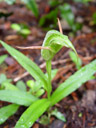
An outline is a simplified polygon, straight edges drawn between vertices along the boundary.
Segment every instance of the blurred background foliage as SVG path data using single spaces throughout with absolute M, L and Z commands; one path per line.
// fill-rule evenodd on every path
M 17 3 L 25 5 L 27 9 L 31 10 L 33 14 L 38 22 L 38 26 L 42 28 L 42 29 L 47 31 L 48 30 L 59 27 L 57 25 L 57 18 L 59 18 L 61 22 L 62 26 L 62 28 L 68 30 L 71 34 L 69 35 L 73 35 L 77 32 L 83 28 L 83 18 L 78 16 L 74 13 L 75 8 L 72 6 L 74 5 L 76 6 L 78 2 L 79 4 L 79 6 L 89 6 L 90 4 L 90 2 L 94 2 L 94 0 L 47 0 L 47 8 L 45 12 L 41 14 L 41 7 L 40 9 L 39 4 L 40 0 L 0 0 L 0 2 L 5 2 L 10 5 L 17 4 Z M 16 22 L 15 25 L 10 25 L 12 26 L 10 27 L 18 32 L 17 33 L 26 38 L 30 33 L 29 27 L 25 24 L 25 25 L 21 23 L 17 25 L 16 25 Z M 90 24 L 93 26 L 94 25 L 96 25 L 96 12 L 92 15 Z M 11 13 L 7 13 L 0 11 L 0 17 L 5 17 L 5 18 L 11 15 L 12 15 L 12 11 Z M 17 30 L 18 26 L 19 28 L 19 30 Z M 13 27 L 15 26 L 15 28 Z M 17 28 L 16 27 L 17 26 Z

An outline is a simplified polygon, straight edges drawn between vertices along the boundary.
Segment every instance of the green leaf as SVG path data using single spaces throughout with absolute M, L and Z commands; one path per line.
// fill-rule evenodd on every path
M 44 27 L 45 25 L 45 29 L 47 24 L 47 28 L 49 26 L 50 28 L 54 28 L 57 24 L 57 18 L 58 12 L 58 8 L 57 8 L 53 10 L 49 13 L 45 15 L 40 18 L 39 25 Z M 48 23 L 49 20 L 49 24 Z M 50 23 L 51 23 L 51 24 L 50 25 Z
M 78 56 L 78 60 L 77 62 L 77 57 L 75 53 L 72 51 L 71 52 L 70 50 L 69 55 L 71 59 L 75 64 L 77 69 L 80 69 L 82 65 L 82 62 L 80 58 Z
M 33 80 L 28 80 L 27 82 L 27 86 L 30 87 L 29 93 L 33 94 L 34 96 L 39 97 L 44 94 L 45 90 L 43 89 L 44 87 L 44 85 L 39 81 L 34 82 Z M 53 69 L 55 70 L 52 70 L 51 74 L 51 78 L 52 80 L 55 76 L 58 70 L 57 69 Z M 48 78 L 48 74 L 46 72 L 45 76 Z
M 33 80 L 28 80 L 26 84 L 27 84 L 27 86 L 31 88 L 33 93 L 39 91 L 40 88 L 44 88 L 44 85 L 39 81 L 34 82 Z M 59 69 L 53 69 L 51 72 L 51 80 L 54 78 L 58 70 Z M 45 76 L 48 78 L 48 74 L 46 72 Z
M 66 20 L 71 27 L 72 27 L 73 24 L 74 26 L 74 15 L 71 9 L 71 6 L 68 4 L 66 3 L 62 6 L 63 5 L 59 6 L 61 17 Z
M 17 90 L 18 92 L 19 89 L 17 87 L 10 83 L 5 81 L 5 82 L 2 83 L 1 87 L 6 89 L 7 90 Z
M 50 122 L 50 117 L 49 117 L 45 115 L 44 115 L 40 118 L 39 123 L 40 123 L 44 125 L 48 125 Z
M 60 14 L 61 14 L 61 18 L 67 21 L 67 22 L 74 32 L 76 32 L 76 31 L 81 29 L 82 28 L 82 24 L 78 23 L 75 22 L 75 18 L 74 14 L 71 9 L 71 6 L 69 4 L 65 3 L 64 5 L 59 6 Z
M 61 121 L 66 122 L 66 120 L 63 114 L 56 109 L 52 111 L 51 115 L 52 115 L 59 119 L 59 120 L 63 120 Z
M 2 64 L 8 56 L 9 55 L 4 55 L 0 56 L 0 64 Z
M 8 80 L 7 79 L 5 74 L 1 74 L 0 77 L 0 83 L 1 85 L 4 81 Z
M 39 97 L 44 94 L 45 90 L 43 89 L 39 89 L 35 94 L 36 97 Z
M 42 83 L 40 86 L 40 83 L 36 82 L 39 84 L 35 84 L 37 83 L 32 80 L 28 80 L 27 83 L 28 87 L 30 87 L 30 89 L 28 93 L 32 94 L 37 97 L 39 97 L 44 94 L 45 91 L 42 87 Z
M 19 105 L 13 104 L 6 106 L 1 108 L 0 111 L 0 124 L 4 123 L 8 118 L 14 114 L 15 114 L 19 107 Z
M 84 115 L 80 112 L 79 114 L 78 114 L 79 119 L 80 118 Z
M 55 0 L 49 0 L 48 2 L 51 7 L 54 7 L 59 5 L 61 1 Z
M 35 81 L 31 80 L 28 80 L 26 83 L 28 87 L 32 89 L 34 92 Z
M 28 58 L 21 53 L 17 50 L 8 45 L 2 41 L 0 41 L 1 43 L 12 56 L 22 65 L 22 67 L 26 69 L 36 80 L 41 82 L 44 86 L 47 91 L 47 81 L 45 76 L 39 67 L 33 62 Z
M 94 12 L 92 16 L 94 24 L 96 24 L 96 12 L 95 13 Z
M 20 81 L 17 82 L 16 85 L 17 88 L 22 91 L 27 91 L 26 86 L 24 82 L 20 80 Z
M 23 24 L 19 24 L 13 23 L 15 24 L 11 24 L 11 28 L 17 31 L 19 35 L 20 35 L 26 38 L 30 33 L 30 30 L 28 26 L 27 25 L 22 23 Z
M 51 60 L 58 51 L 64 46 L 69 48 L 73 48 L 71 49 L 77 54 L 75 49 L 71 42 L 68 38 L 68 37 L 55 30 L 50 30 L 46 35 L 45 39 L 44 40 L 43 45 L 44 47 L 48 47 L 51 49 L 49 50 L 42 49 L 41 52 L 41 54 L 44 60 L 45 59 L 47 61 Z
M 22 29 L 20 33 L 23 35 L 29 35 L 30 34 L 30 30 L 28 29 Z
M 0 100 L 3 101 L 14 103 L 20 105 L 28 106 L 33 103 L 33 102 L 37 100 L 37 98 L 33 96 L 32 95 L 25 92 L 13 90 L 0 90 Z
M 11 23 L 11 28 L 17 31 L 20 31 L 21 28 L 19 24 L 13 23 L 12 25 Z
M 96 76 L 91 76 L 89 80 L 93 80 L 96 79 Z
M 50 103 L 47 99 L 41 99 L 43 100 L 39 100 L 33 103 L 22 115 L 16 125 L 15 128 L 30 128 L 39 117 L 45 112 L 48 107 L 49 107 Z
M 39 13 L 37 5 L 35 1 L 36 0 L 23 0 L 26 4 L 26 5 L 33 13 L 37 18 L 39 14 Z
M 65 97 L 72 93 L 72 92 L 76 90 L 84 83 L 89 80 L 90 80 L 90 78 L 96 71 L 96 58 L 95 60 L 91 62 L 91 63 L 85 66 L 78 71 L 73 75 L 70 77 L 63 83 L 58 87 L 52 95 L 51 98 L 51 102 L 53 106 L 55 104 L 64 98 Z
M 2 87 L 2 84 L 6 82 L 7 83 L 8 83 L 12 81 L 12 79 L 7 79 L 6 75 L 5 74 L 1 74 L 0 77 L 0 83 Z

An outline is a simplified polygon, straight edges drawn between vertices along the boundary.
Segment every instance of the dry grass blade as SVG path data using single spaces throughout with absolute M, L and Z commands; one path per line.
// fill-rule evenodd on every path
M 62 35 L 63 33 L 63 32 L 61 24 L 59 18 L 57 18 L 58 22 L 59 30 Z

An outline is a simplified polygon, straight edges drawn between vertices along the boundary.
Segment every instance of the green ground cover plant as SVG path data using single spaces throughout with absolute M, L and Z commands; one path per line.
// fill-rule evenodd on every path
M 29 27 L 25 24 L 21 23 L 23 24 L 19 24 L 13 23 L 12 25 L 11 23 L 11 28 L 17 32 L 17 34 L 18 34 L 25 38 L 31 33 Z
M 76 32 L 82 28 L 82 24 L 75 21 L 75 16 L 73 12 L 72 11 L 70 4 L 66 3 L 62 4 L 62 2 L 58 1 L 56 1 L 52 0 L 54 1 L 51 0 L 49 3 L 51 7 L 54 7 L 54 10 L 51 11 L 47 14 L 46 14 L 40 18 L 39 23 L 40 26 L 42 27 L 46 30 L 50 29 L 49 30 L 51 29 L 49 28 L 53 28 L 57 26 L 57 24 L 56 19 L 58 15 L 61 17 L 61 20 L 65 20 L 68 24 L 71 30 L 75 33 Z M 46 22 L 48 22 L 49 22 L 49 24 L 47 23 L 47 27 L 46 25 Z
M 25 4 L 28 9 L 30 9 L 36 18 L 39 19 L 39 26 L 43 28 L 45 30 L 49 30 L 53 28 L 56 28 L 57 27 L 57 23 L 56 19 L 58 16 L 58 15 L 67 22 L 70 28 L 74 33 L 81 29 L 82 28 L 82 24 L 79 23 L 75 21 L 75 16 L 72 11 L 70 4 L 65 3 L 63 4 L 62 5 L 63 1 L 51 0 L 48 2 L 51 8 L 55 8 L 49 12 L 41 17 L 39 17 L 40 13 L 39 15 L 39 10 L 37 4 L 35 0 L 20 0 L 21 5 L 22 4 Z M 4 2 L 3 1 L 10 5 L 15 4 L 16 2 L 16 0 L 0 0 L 0 2 Z M 6 13 L 1 12 L 0 16 L 3 17 L 7 18 L 8 17 L 14 13 L 10 13 L 4 14 Z M 24 30 L 23 32 L 23 28 L 21 31 L 18 31 L 19 34 L 24 35 L 29 35 L 26 33 L 29 33 L 27 29 L 26 31 Z M 81 2 L 81 0 L 77 1 L 80 2 Z M 19 23 L 18 26 L 19 24 L 21 28 L 21 26 Z
M 87 65 L 81 68 L 75 73 L 71 76 L 64 82 L 58 86 L 54 92 L 52 90 L 52 82 L 51 84 L 52 77 L 52 73 L 51 62 L 56 53 L 60 51 L 61 48 L 65 46 L 65 47 L 70 48 L 73 50 L 76 55 L 78 62 L 78 56 L 76 51 L 73 45 L 66 35 L 64 35 L 58 31 L 54 30 L 50 30 L 46 35 L 42 46 L 41 55 L 45 61 L 46 63 L 46 68 L 47 74 L 45 75 L 37 65 L 27 57 L 21 53 L 17 50 L 13 48 L 7 44 L 5 42 L 1 41 L 0 42 L 2 45 L 10 54 L 12 56 L 18 61 L 18 63 L 22 65 L 22 67 L 26 69 L 35 80 L 36 81 L 30 83 L 30 81 L 27 82 L 27 84 L 30 88 L 30 91 L 27 92 L 26 89 L 22 90 L 16 86 L 15 86 L 10 83 L 9 82 L 10 85 L 7 84 L 9 83 L 5 83 L 6 81 L 1 84 L 0 95 L 0 100 L 9 102 L 12 103 L 14 103 L 3 108 L 2 107 L 0 111 L 2 114 L 3 115 L 0 114 L 0 119 L 1 123 L 5 121 L 6 119 L 17 111 L 19 106 L 22 105 L 28 107 L 26 111 L 23 113 L 18 121 L 15 126 L 15 128 L 30 128 L 34 123 L 44 112 L 48 112 L 52 106 L 53 106 L 60 101 L 65 97 L 72 93 L 72 92 L 76 90 L 84 83 L 89 80 L 90 80 L 90 77 L 95 74 L 96 70 L 96 59 Z M 35 85 L 36 83 L 39 89 L 43 89 L 44 93 L 46 90 L 47 94 L 47 98 L 41 98 L 39 97 L 43 94 L 42 92 L 39 96 L 34 93 L 33 88 L 33 86 L 35 90 Z M 54 115 L 57 113 L 53 112 L 53 116 Z M 10 112 L 11 108 L 13 110 Z M 7 111 L 7 115 L 6 113 Z

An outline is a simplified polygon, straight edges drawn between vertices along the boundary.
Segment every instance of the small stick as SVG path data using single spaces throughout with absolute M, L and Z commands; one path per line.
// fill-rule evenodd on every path
M 59 30 L 62 35 L 63 33 L 63 32 L 61 24 L 59 18 L 57 18 L 58 22 Z
M 16 48 L 21 49 L 43 49 L 52 50 L 48 47 L 36 46 L 23 47 L 17 46 L 16 47 Z

